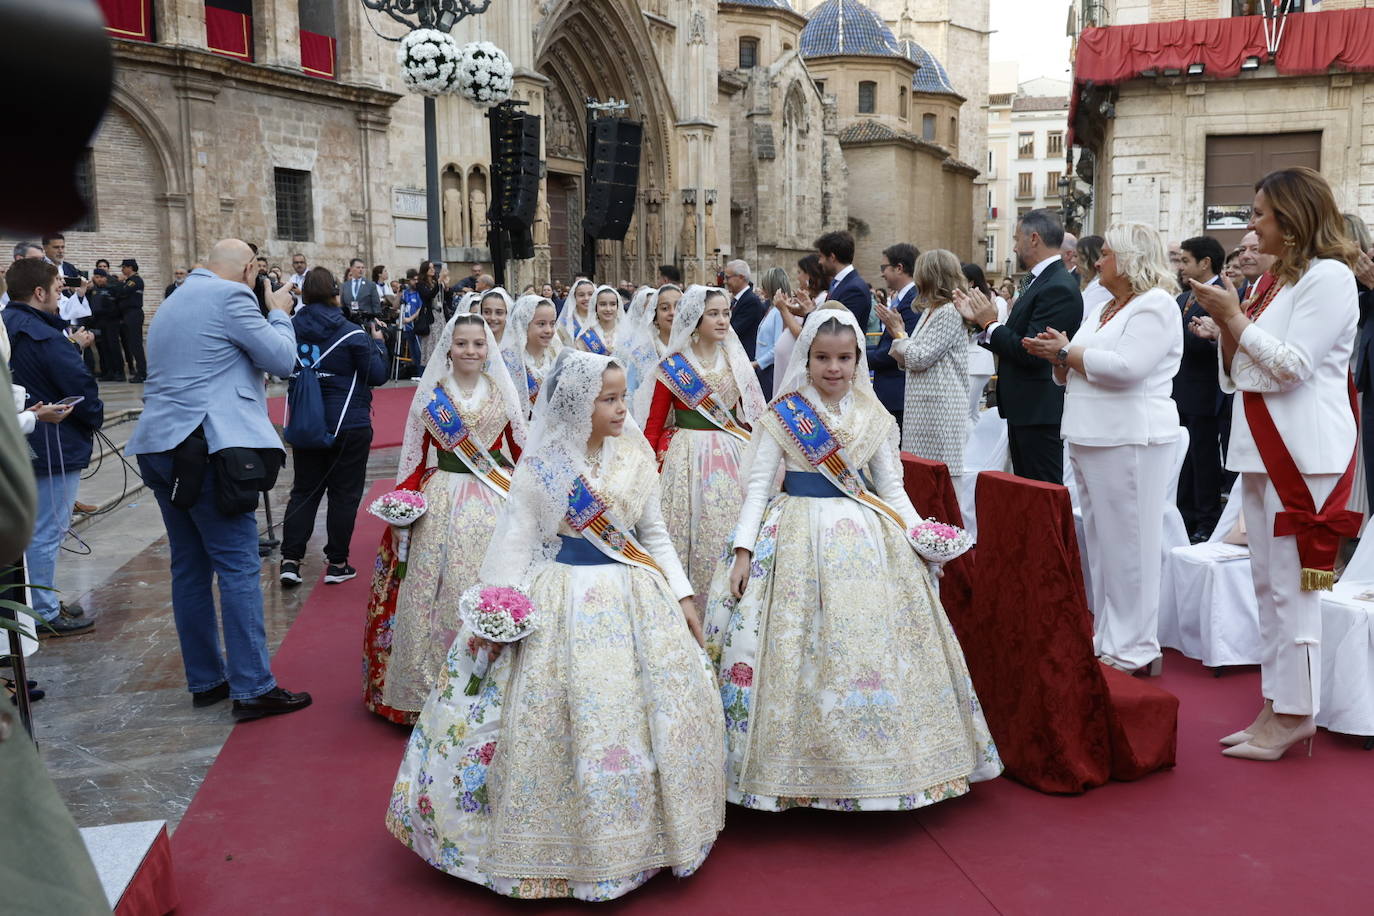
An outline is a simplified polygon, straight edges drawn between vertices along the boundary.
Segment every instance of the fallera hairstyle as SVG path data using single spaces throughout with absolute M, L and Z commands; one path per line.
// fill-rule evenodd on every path
M 697 327 L 699 327 L 701 322 L 704 318 L 706 308 L 713 299 L 725 299 L 727 306 L 729 303 L 728 295 L 721 289 L 712 287 L 708 289 L 703 301 L 702 315 L 698 318 Z
M 826 289 L 825 271 L 820 266 L 819 257 L 815 254 L 807 254 L 797 261 L 797 267 L 806 277 L 808 281 L 808 291 L 813 297 Z
M 978 289 L 991 301 L 994 295 L 986 279 L 983 269 L 975 264 L 966 262 L 961 265 L 961 270 L 969 286 Z
M 1078 254 L 1076 263 L 1080 272 L 1080 288 L 1086 288 L 1097 276 L 1096 262 L 1100 259 L 1104 240 L 1101 235 L 1089 235 L 1079 239 L 1077 249 Z
M 658 273 L 671 283 L 680 286 L 682 281 L 681 272 L 675 265 L 668 264 L 658 266 Z
M 454 317 L 453 322 L 453 333 L 455 333 L 459 327 L 470 326 L 486 327 L 486 322 L 479 314 L 473 313 L 459 315 Z
M 1358 214 L 1348 212 L 1343 215 L 1347 229 L 1347 233 L 1361 251 L 1368 252 L 1370 248 L 1374 246 L 1374 240 L 1365 222 Z
M 897 243 L 883 250 L 882 255 L 890 265 L 898 267 L 908 276 L 913 276 L 916 260 L 920 253 L 916 247 L 907 243 Z
M 5 274 L 6 287 L 12 300 L 16 302 L 27 303 L 31 300 L 35 289 L 41 287 L 47 288 L 57 276 L 57 268 L 45 260 L 37 258 L 20 258 L 12 263 Z
M 817 329 L 812 341 L 813 347 L 816 340 L 823 336 L 846 335 L 854 336 L 852 327 L 835 318 L 831 318 L 823 321 Z M 861 359 L 863 354 L 856 337 L 856 359 Z M 810 358 L 809 351 L 807 357 L 808 365 Z
M 835 257 L 840 262 L 847 265 L 853 262 L 855 247 L 855 241 L 853 235 L 847 231 L 836 231 L 823 234 L 814 242 L 814 247 L 822 254 Z
M 1329 184 L 1317 171 L 1304 167 L 1296 167 L 1273 172 L 1256 182 L 1255 191 L 1264 193 L 1284 238 L 1284 251 L 1276 259 L 1273 272 L 1279 282 L 1286 284 L 1297 283 L 1312 259 L 1337 259 L 1353 269 L 1358 253 L 1355 242 L 1349 238 L 1346 224 L 1337 206 Z
M 321 266 L 317 266 L 307 271 L 303 281 L 301 294 L 302 304 L 332 304 L 333 298 L 339 294 L 340 290 L 335 278 L 329 270 Z
M 1200 263 L 1203 258 L 1208 258 L 1210 262 L 1210 268 L 1213 273 L 1220 273 L 1225 263 L 1225 254 L 1224 249 L 1218 240 L 1209 236 L 1199 236 L 1187 239 L 1180 243 L 1180 248 Z
M 955 254 L 945 249 L 933 249 L 922 253 L 916 260 L 913 277 L 917 290 L 918 303 L 925 308 L 935 307 L 952 301 L 954 290 L 968 290 L 968 283 L 961 268 L 961 263 Z
M 1028 234 L 1033 232 L 1039 235 L 1044 246 L 1057 250 L 1061 248 L 1064 237 L 1064 228 L 1057 211 L 1047 208 L 1040 208 L 1031 211 L 1019 219 L 1017 224 Z
M 791 294 L 790 283 L 785 270 L 780 267 L 773 267 L 764 272 L 760 279 L 759 286 L 762 291 L 765 306 L 771 306 L 773 298 L 780 289 L 786 296 Z
M 1104 233 L 1104 245 L 1112 249 L 1115 255 L 1117 272 L 1127 278 L 1134 293 L 1140 294 L 1159 287 L 1174 296 L 1180 291 L 1176 273 L 1169 263 L 1166 249 L 1157 230 L 1140 222 L 1122 222 L 1113 224 Z

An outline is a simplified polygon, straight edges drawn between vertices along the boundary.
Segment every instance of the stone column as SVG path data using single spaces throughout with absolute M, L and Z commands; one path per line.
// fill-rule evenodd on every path
M 255 57 L 257 63 L 299 71 L 301 64 L 299 33 L 299 12 L 296 0 L 264 0 L 254 4 L 255 15 L 253 21 Z
M 220 83 L 208 75 L 187 69 L 172 77 L 179 118 L 179 145 L 186 162 L 185 172 L 189 179 L 187 191 L 192 231 L 191 246 L 194 259 L 207 255 L 214 242 L 221 238 L 221 209 L 219 181 L 223 171 L 220 166 L 214 105 L 220 90 Z
M 156 34 L 159 44 L 205 49 L 206 43 L 204 0 L 162 0 L 153 4 Z

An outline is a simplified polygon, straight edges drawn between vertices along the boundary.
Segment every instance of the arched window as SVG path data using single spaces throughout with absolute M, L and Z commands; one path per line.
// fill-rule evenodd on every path
M 922 139 L 926 141 L 934 142 L 936 131 L 936 116 L 932 113 L 925 113 L 922 117 Z
M 876 113 L 876 96 L 877 84 L 873 81 L 861 81 L 858 85 L 858 113 L 863 114 Z
M 899 89 L 899 117 L 905 120 L 908 116 L 908 99 L 907 90 L 904 86 Z
M 741 37 L 739 41 L 739 69 L 751 69 L 758 66 L 759 39 L 750 37 Z

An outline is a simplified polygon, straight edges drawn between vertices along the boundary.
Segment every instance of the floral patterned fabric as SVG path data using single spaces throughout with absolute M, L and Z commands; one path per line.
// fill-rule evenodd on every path
M 726 724 L 728 799 L 734 803 L 767 811 L 803 806 L 842 810 L 908 810 L 966 793 L 971 782 L 995 777 L 1002 771 L 959 646 L 925 570 L 898 528 L 853 499 L 797 497 L 781 492 L 770 501 L 757 535 L 749 584 L 740 602 L 729 597 L 727 565 L 723 563 L 711 588 L 707 617 L 708 650 L 716 664 Z M 901 489 L 900 467 L 891 430 L 855 439 L 851 430 L 874 429 L 868 405 L 849 403 L 845 417 L 826 416 L 857 461 L 864 459 L 877 494 L 906 517 L 916 514 Z M 783 462 L 792 471 L 811 471 L 769 414 L 757 433 L 773 441 L 761 443 L 749 486 L 768 485 Z
M 539 615 L 537 630 L 499 655 L 473 697 L 463 694 L 473 670 L 474 648 L 465 629 L 453 643 L 438 681 L 419 718 L 397 776 L 386 820 L 391 832 L 434 867 L 512 897 L 568 897 L 605 901 L 625 894 L 665 867 L 681 877 L 692 873 L 705 858 L 724 820 L 723 723 L 710 666 L 684 624 L 680 608 L 662 575 L 620 563 L 577 567 L 551 562 L 540 568 L 528 590 Z M 653 457 L 621 449 L 598 486 L 619 518 L 652 525 L 656 530 L 638 532 L 655 557 L 669 545 L 655 508 L 643 505 L 655 488 Z

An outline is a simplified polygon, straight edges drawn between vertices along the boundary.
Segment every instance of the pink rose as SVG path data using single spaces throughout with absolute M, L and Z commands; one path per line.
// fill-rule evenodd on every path
M 748 687 L 752 685 L 753 672 L 750 666 L 742 662 L 737 662 L 729 669 L 729 677 L 732 683 L 742 687 Z
M 496 746 L 494 742 L 489 742 L 478 749 L 477 756 L 479 761 L 484 765 L 489 765 L 493 757 Z
M 417 801 L 417 807 L 422 815 L 428 815 L 434 810 L 429 796 L 425 795 L 421 795 Z

